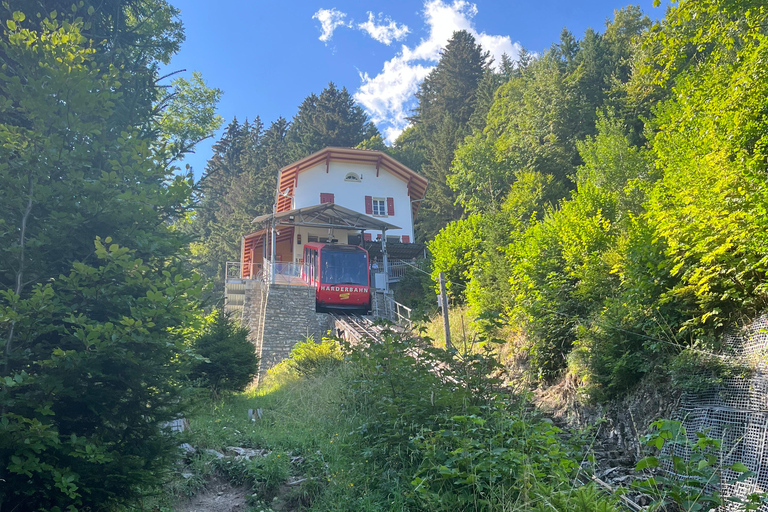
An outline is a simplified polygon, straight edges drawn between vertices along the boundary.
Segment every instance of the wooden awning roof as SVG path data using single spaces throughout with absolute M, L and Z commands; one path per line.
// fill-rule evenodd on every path
M 352 210 L 333 203 L 325 203 L 323 204 L 275 213 L 274 218 L 277 226 L 283 227 L 288 226 L 301 226 L 358 230 L 375 230 L 379 231 L 401 229 L 401 228 L 381 220 Z M 271 224 L 273 215 L 267 214 L 256 218 L 251 222 L 265 227 L 245 236 L 245 238 L 251 238 L 262 235 L 265 228 Z
M 276 194 L 277 206 L 277 212 L 289 211 L 291 204 L 290 196 L 297 183 L 299 173 L 324 162 L 328 167 L 331 161 L 338 161 L 355 163 L 370 164 L 375 166 L 377 173 L 383 168 L 407 183 L 408 193 L 411 200 L 412 211 L 414 218 L 421 202 L 417 200 L 424 198 L 428 184 L 428 180 L 381 151 L 351 148 L 329 147 L 308 156 L 281 169 L 278 181 L 278 189 Z

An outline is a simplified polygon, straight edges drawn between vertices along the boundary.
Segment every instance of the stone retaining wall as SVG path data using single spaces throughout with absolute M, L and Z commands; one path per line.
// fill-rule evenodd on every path
M 287 358 L 296 343 L 310 337 L 318 341 L 330 330 L 329 315 L 315 312 L 315 289 L 310 287 L 264 283 L 257 280 L 249 280 L 246 285 L 242 321 L 250 330 L 250 337 L 260 358 L 259 378 L 263 377 L 268 369 Z

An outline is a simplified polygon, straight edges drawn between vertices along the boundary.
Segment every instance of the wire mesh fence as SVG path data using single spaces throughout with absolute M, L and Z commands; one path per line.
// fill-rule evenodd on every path
M 696 432 L 702 432 L 713 438 L 722 440 L 719 461 L 723 469 L 720 481 L 713 483 L 723 496 L 745 496 L 752 493 L 768 491 L 768 454 L 766 448 L 768 433 L 768 366 L 766 358 L 768 354 L 768 313 L 740 329 L 725 335 L 724 358 L 731 363 L 753 369 L 747 377 L 724 378 L 721 383 L 702 392 L 684 394 L 676 419 L 683 423 L 690 441 L 696 443 Z M 754 475 L 741 482 L 734 482 L 739 475 L 725 467 L 741 461 Z M 689 459 L 691 454 L 689 449 L 676 445 L 674 455 Z M 729 502 L 721 508 L 725 511 L 743 510 L 743 506 Z M 759 511 L 768 512 L 768 504 L 763 504 Z

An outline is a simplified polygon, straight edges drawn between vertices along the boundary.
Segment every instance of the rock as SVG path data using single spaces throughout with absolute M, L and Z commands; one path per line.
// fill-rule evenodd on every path
M 192 478 L 195 475 L 192 473 L 188 472 L 184 472 L 180 474 L 183 478 L 188 479 Z
M 204 449 L 203 452 L 214 456 L 218 459 L 221 459 L 225 457 L 223 454 L 215 450 L 211 449 Z
M 185 455 L 192 455 L 192 454 L 196 453 L 196 449 L 188 443 L 182 443 L 179 447 Z
M 600 473 L 598 476 L 603 479 L 607 476 L 619 469 L 618 467 L 613 467 Z
M 179 418 L 170 422 L 161 423 L 161 427 L 168 428 L 174 433 L 179 433 L 189 429 L 189 421 L 185 418 Z
M 271 453 L 271 451 L 266 449 L 254 449 L 238 447 L 227 447 L 227 450 L 236 454 L 238 459 L 244 459 L 249 460 L 255 457 L 263 457 Z

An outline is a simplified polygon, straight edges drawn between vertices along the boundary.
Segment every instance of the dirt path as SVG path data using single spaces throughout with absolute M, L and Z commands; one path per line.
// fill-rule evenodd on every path
M 248 508 L 246 500 L 250 492 L 249 488 L 245 486 L 239 487 L 234 487 L 229 483 L 221 479 L 217 479 L 208 483 L 205 489 L 189 499 L 178 504 L 176 507 L 176 512 L 245 512 Z

